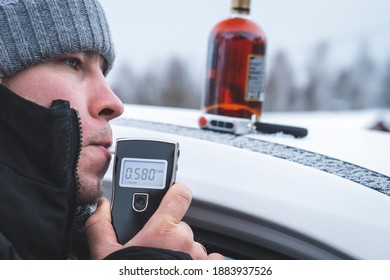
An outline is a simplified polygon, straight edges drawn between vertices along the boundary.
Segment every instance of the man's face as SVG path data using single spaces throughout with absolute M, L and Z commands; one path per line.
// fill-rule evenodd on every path
M 103 176 L 107 170 L 111 156 L 107 149 L 112 143 L 112 133 L 108 122 L 123 113 L 123 105 L 110 88 L 103 74 L 105 65 L 103 57 L 95 53 L 87 52 L 68 54 L 31 67 L 18 73 L 6 80 L 3 84 L 19 95 L 42 106 L 50 107 L 53 100 L 59 99 L 68 100 L 73 108 L 79 112 L 81 118 L 83 139 L 81 153 L 78 166 L 78 173 L 81 185 L 80 199 L 82 203 L 93 203 L 101 196 Z

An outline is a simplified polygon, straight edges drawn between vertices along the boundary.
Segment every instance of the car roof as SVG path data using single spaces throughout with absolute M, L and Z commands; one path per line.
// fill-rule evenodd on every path
M 240 136 L 198 129 L 197 121 L 200 115 L 200 110 L 178 109 L 146 106 L 126 105 L 124 115 L 112 123 L 114 138 L 129 137 L 141 137 L 156 138 L 179 141 L 181 148 L 177 180 L 187 183 L 193 190 L 194 199 L 229 209 L 280 225 L 304 236 L 309 236 L 354 258 L 390 258 L 390 243 L 387 238 L 390 233 L 390 227 L 387 216 L 390 210 L 390 176 L 388 160 L 390 156 L 390 134 L 370 131 L 364 128 L 382 112 L 369 111 L 350 113 L 265 113 L 262 120 L 275 123 L 302 126 L 308 128 L 310 134 L 302 139 L 296 139 L 286 135 L 272 135 L 252 134 Z

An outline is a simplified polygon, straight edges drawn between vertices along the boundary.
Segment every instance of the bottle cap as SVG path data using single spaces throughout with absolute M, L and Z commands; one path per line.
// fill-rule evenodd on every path
M 244 14 L 249 14 L 250 10 L 250 0 L 232 0 L 231 12 L 233 13 Z

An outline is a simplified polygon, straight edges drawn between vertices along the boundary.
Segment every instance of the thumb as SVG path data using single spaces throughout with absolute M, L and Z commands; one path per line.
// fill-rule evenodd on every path
M 171 186 L 162 200 L 159 207 L 155 213 L 152 217 L 158 220 L 160 215 L 164 216 L 167 221 L 175 224 L 179 224 L 185 215 L 191 203 L 192 197 L 191 190 L 185 185 L 181 183 L 177 183 Z
M 101 198 L 98 202 L 96 210 L 86 222 L 86 233 L 92 259 L 101 259 L 108 255 L 111 252 L 120 249 L 121 245 L 117 243 L 117 240 L 115 232 L 111 223 L 111 216 L 110 203 L 106 198 Z
M 184 224 L 181 221 L 191 204 L 192 196 L 190 189 L 185 185 L 181 183 L 176 183 L 169 188 L 156 211 L 138 234 L 133 237 L 125 246 L 142 246 L 155 247 L 176 250 L 183 249 L 177 246 L 182 246 L 182 243 L 192 243 L 193 234 L 189 227 Z

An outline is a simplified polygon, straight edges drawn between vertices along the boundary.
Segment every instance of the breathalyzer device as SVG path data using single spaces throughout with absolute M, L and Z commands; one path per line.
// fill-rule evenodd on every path
M 117 140 L 113 170 L 112 206 L 111 204 L 112 221 L 119 243 L 124 244 L 137 234 L 157 209 L 163 197 L 171 185 L 175 182 L 177 169 L 177 164 L 180 150 L 178 142 L 173 142 L 150 139 L 137 139 L 123 138 Z

